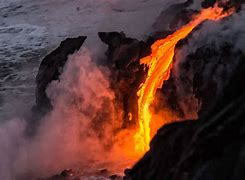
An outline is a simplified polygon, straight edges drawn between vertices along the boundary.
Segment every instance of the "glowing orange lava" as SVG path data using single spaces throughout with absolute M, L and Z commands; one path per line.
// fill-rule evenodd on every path
M 225 12 L 222 10 L 224 9 L 217 6 L 202 10 L 199 14 L 194 17 L 192 21 L 185 25 L 175 32 L 164 39 L 159 40 L 154 43 L 151 47 L 152 51 L 151 55 L 141 59 L 139 63 L 144 64 L 149 68 L 145 82 L 140 85 L 137 95 L 138 95 L 138 110 L 139 124 L 139 128 L 134 136 L 135 146 L 135 150 L 139 152 L 146 152 L 149 148 L 149 144 L 151 139 L 150 130 L 151 130 L 150 125 L 152 114 L 150 110 L 150 106 L 153 102 L 156 92 L 157 88 L 161 88 L 165 80 L 168 80 L 171 68 L 174 55 L 175 46 L 179 41 L 187 36 L 195 27 L 201 23 L 206 20 L 218 20 L 229 15 L 234 11 L 233 9 Z

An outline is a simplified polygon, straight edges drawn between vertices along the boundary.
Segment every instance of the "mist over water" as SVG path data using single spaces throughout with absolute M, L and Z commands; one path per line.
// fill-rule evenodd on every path
M 15 113 L 11 110 L 13 106 L 24 107 L 20 108 L 26 110 L 34 104 L 35 78 L 38 68 L 41 59 L 59 44 L 63 40 L 68 37 L 74 37 L 82 35 L 88 36 L 85 44 L 92 47 L 96 44 L 100 43 L 97 33 L 99 31 L 124 31 L 128 36 L 141 39 L 148 34 L 155 19 L 163 9 L 167 8 L 169 4 L 181 1 L 179 0 L 174 1 L 166 0 L 149 0 L 145 1 L 137 0 L 133 1 L 129 0 L 47 0 L 40 1 L 23 0 L 2 0 L 0 3 L 0 92 L 0 118 L 6 119 L 22 114 L 21 112 Z
M 132 164 L 132 162 L 125 162 L 120 153 L 118 144 L 108 149 L 108 144 L 113 145 L 113 128 L 119 126 L 121 121 L 120 107 L 115 107 L 114 101 L 115 95 L 111 89 L 108 77 L 110 70 L 96 66 L 95 60 L 100 59 L 106 47 L 98 42 L 97 31 L 125 31 L 128 36 L 142 39 L 153 23 L 155 19 L 164 8 L 173 1 L 123 1 L 118 0 L 71 1 L 41 1 L 36 3 L 27 0 L 23 1 L 1 1 L 2 14 L 8 15 L 0 26 L 0 37 L 5 50 L 1 55 L 0 64 L 10 70 L 5 74 L 1 75 L 0 110 L 1 115 L 6 113 L 15 118 L 0 118 L 0 179 L 10 180 L 18 178 L 29 178 L 44 177 L 56 174 L 66 168 L 76 168 L 85 173 L 91 173 L 107 167 L 112 172 L 121 173 L 126 164 Z M 59 81 L 55 81 L 50 84 L 47 93 L 51 100 L 54 110 L 45 116 L 42 120 L 36 136 L 31 138 L 26 138 L 24 131 L 26 127 L 26 121 L 20 114 L 29 110 L 34 103 L 34 90 L 35 86 L 34 79 L 41 58 L 67 36 L 89 35 L 86 45 L 92 50 L 83 48 L 71 56 Z M 206 36 L 211 36 L 209 32 L 214 36 L 221 31 L 224 32 L 222 38 L 229 37 L 231 41 L 233 36 L 226 36 L 237 29 L 244 29 L 235 16 L 235 21 L 231 20 L 231 30 L 223 31 L 218 25 L 214 28 L 213 24 L 206 24 L 197 36 L 194 35 L 187 48 L 179 51 L 183 56 L 175 56 L 183 61 L 187 54 L 191 53 L 189 49 L 195 50 L 197 39 L 200 44 L 205 43 Z M 173 69 L 176 77 L 181 77 L 177 64 Z M 241 37 L 237 42 L 236 47 L 245 47 Z M 183 96 L 183 91 L 180 83 L 179 94 Z M 145 22 L 139 21 L 144 15 Z M 15 9 L 19 4 L 24 6 Z M 192 93 L 184 97 L 192 97 Z M 9 39 L 16 39 L 15 43 Z M 147 13 L 150 17 L 145 17 Z
M 116 110 L 113 103 L 114 97 L 107 78 L 107 70 L 102 70 L 92 62 L 90 58 L 99 59 L 105 48 L 99 41 L 97 31 L 125 31 L 129 37 L 143 38 L 156 17 L 166 5 L 173 2 L 164 0 L 154 1 L 122 1 L 118 0 L 68 1 L 58 1 L 52 0 L 35 2 L 27 0 L 17 0 L 15 1 L 1 1 L 0 6 L 1 11 L 0 22 L 0 40 L 3 51 L 0 56 L 1 70 L 0 115 L 0 132 L 1 136 L 0 141 L 0 179 L 10 180 L 21 177 L 41 177 L 55 174 L 66 168 L 81 167 L 85 166 L 86 172 L 91 170 L 87 167 L 92 167 L 91 172 L 95 169 L 104 168 L 103 162 L 107 159 L 105 149 L 109 142 L 108 138 L 112 136 L 112 132 L 105 132 L 113 128 L 101 128 L 101 133 L 96 132 L 96 128 L 103 126 L 112 126 L 111 122 L 116 120 L 120 121 L 120 109 Z M 47 92 L 55 109 L 43 118 L 36 136 L 31 138 L 26 138 L 24 133 L 26 122 L 22 115 L 27 113 L 34 103 L 35 99 L 34 94 L 35 85 L 34 80 L 41 59 L 65 38 L 80 35 L 89 35 L 85 45 L 90 47 L 92 54 L 87 50 L 83 49 L 71 56 L 60 82 L 52 82 Z M 94 117 L 103 114 L 106 122 Z M 139 20 L 144 14 L 148 14 L 143 23 Z M 117 161 L 118 167 L 125 162 Z M 116 153 L 116 160 L 122 157 Z M 105 162 L 109 168 L 111 162 Z M 103 165 L 98 165 L 94 162 L 98 162 Z M 95 118 L 97 122 L 92 122 Z
M 48 88 L 47 93 L 51 100 L 54 109 L 41 120 L 41 124 L 36 135 L 31 138 L 26 138 L 24 132 L 26 125 L 24 120 L 20 119 L 13 119 L 1 125 L 0 130 L 1 137 L 0 142 L 1 149 L 0 156 L 1 161 L 0 166 L 0 179 L 17 179 L 21 177 L 36 178 L 55 174 L 63 169 L 70 168 L 74 168 L 84 173 L 95 172 L 106 167 L 102 163 L 108 163 L 106 168 L 110 168 L 110 161 L 116 159 L 108 159 L 109 151 L 106 147 L 112 140 L 113 121 L 120 120 L 114 106 L 114 94 L 110 87 L 107 75 L 100 70 L 91 60 L 90 52 L 86 49 L 82 48 L 80 51 L 70 56 L 64 72 L 61 76 L 59 81 L 52 82 Z

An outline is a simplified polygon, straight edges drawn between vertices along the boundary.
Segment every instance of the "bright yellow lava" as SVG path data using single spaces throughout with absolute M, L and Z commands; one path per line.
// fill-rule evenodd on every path
M 140 85 L 138 93 L 138 106 L 139 128 L 134 136 L 135 146 L 135 150 L 138 152 L 146 152 L 149 148 L 149 144 L 151 139 L 150 134 L 150 123 L 152 115 L 150 110 L 150 106 L 154 99 L 157 88 L 161 88 L 165 80 L 168 80 L 171 68 L 174 55 L 175 46 L 179 41 L 187 36 L 195 27 L 201 23 L 206 20 L 218 20 L 229 15 L 233 13 L 233 9 L 223 13 L 223 8 L 221 8 L 216 5 L 214 7 L 202 10 L 199 14 L 194 17 L 192 21 L 182 27 L 178 30 L 172 34 L 163 39 L 157 41 L 151 46 L 152 52 L 150 55 L 140 60 L 140 64 L 144 64 L 148 67 L 148 71 L 147 76 L 145 82 Z

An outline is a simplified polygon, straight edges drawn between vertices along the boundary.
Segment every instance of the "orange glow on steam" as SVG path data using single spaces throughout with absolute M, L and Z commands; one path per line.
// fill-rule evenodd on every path
M 149 150 L 150 141 L 152 137 L 151 126 L 152 113 L 149 106 L 153 103 L 157 89 L 162 87 L 164 81 L 169 79 L 170 72 L 174 55 L 175 47 L 178 42 L 186 37 L 191 33 L 193 29 L 201 23 L 206 20 L 214 20 L 216 21 L 232 14 L 234 10 L 232 10 L 225 12 L 222 10 L 224 9 L 217 6 L 203 10 L 194 17 L 192 21 L 185 25 L 175 32 L 164 39 L 158 40 L 151 46 L 151 54 L 148 56 L 140 60 L 140 64 L 145 64 L 148 68 L 147 76 L 144 82 L 141 84 L 137 93 L 138 97 L 138 122 L 139 124 L 138 129 L 134 136 L 135 146 L 135 152 L 144 152 Z M 161 123 L 158 128 L 162 125 Z

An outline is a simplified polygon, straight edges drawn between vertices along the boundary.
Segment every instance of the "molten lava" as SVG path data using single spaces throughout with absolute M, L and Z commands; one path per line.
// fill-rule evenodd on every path
M 171 68 L 174 55 L 175 46 L 180 40 L 185 38 L 197 26 L 201 23 L 206 20 L 218 20 L 231 14 L 234 10 L 232 9 L 226 12 L 222 11 L 224 9 L 214 5 L 214 7 L 202 10 L 199 14 L 195 16 L 193 20 L 172 34 L 163 39 L 157 41 L 151 46 L 152 52 L 150 55 L 140 60 L 140 64 L 144 64 L 148 67 L 148 71 L 147 76 L 145 82 L 140 85 L 137 95 L 138 95 L 138 110 L 139 124 L 139 128 L 134 137 L 135 143 L 135 150 L 139 152 L 146 152 L 149 148 L 149 144 L 151 139 L 150 130 L 151 130 L 150 125 L 152 114 L 150 110 L 150 106 L 153 102 L 156 92 L 157 88 L 161 88 L 164 81 L 168 80 Z

